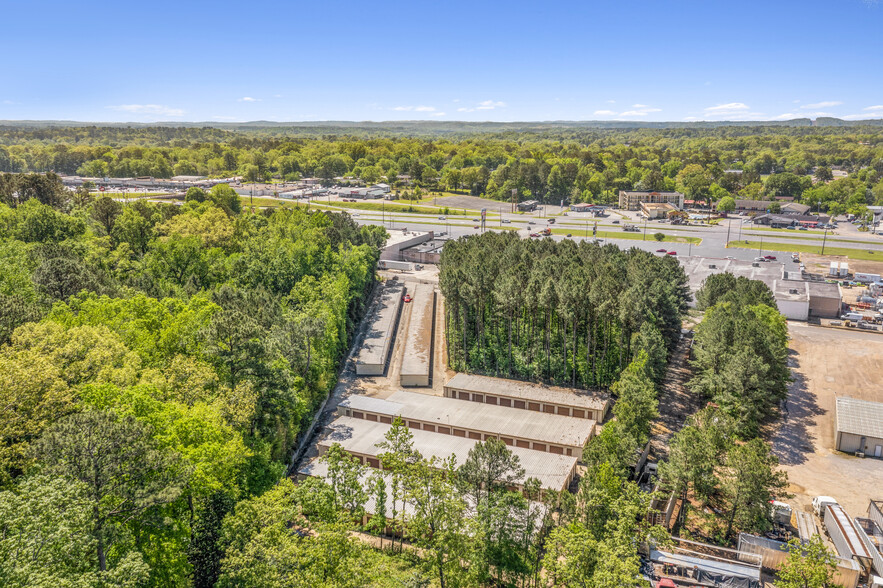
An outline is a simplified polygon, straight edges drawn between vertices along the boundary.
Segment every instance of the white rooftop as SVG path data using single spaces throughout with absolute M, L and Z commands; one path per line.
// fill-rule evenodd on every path
M 459 373 L 447 382 L 446 386 L 459 390 L 490 394 L 499 396 L 551 403 L 567 406 L 597 410 L 602 410 L 610 401 L 606 394 L 582 390 L 568 389 L 524 382 L 471 374 Z
M 361 409 L 391 416 L 399 415 L 404 418 L 438 425 L 458 427 L 492 434 L 573 447 L 584 447 L 594 433 L 595 420 L 554 415 L 518 409 L 458 400 L 413 392 L 397 391 L 384 401 L 362 396 L 352 396 L 341 402 L 341 406 L 347 406 L 357 410 Z
M 858 435 L 883 439 L 883 403 L 863 400 L 845 396 L 837 396 L 836 401 L 836 415 L 837 431 Z
M 347 451 L 356 454 L 376 457 L 385 451 L 377 446 L 384 441 L 391 425 L 349 417 L 338 417 L 328 426 L 329 432 L 318 444 L 328 447 L 337 442 Z M 538 478 L 542 487 L 558 491 L 562 490 L 569 481 L 577 463 L 577 458 L 509 446 L 510 451 L 518 457 L 525 472 L 524 478 Z M 478 441 L 470 439 L 411 429 L 414 447 L 420 454 L 427 458 L 436 457 L 443 460 L 455 455 L 457 465 L 464 463 L 470 451 Z

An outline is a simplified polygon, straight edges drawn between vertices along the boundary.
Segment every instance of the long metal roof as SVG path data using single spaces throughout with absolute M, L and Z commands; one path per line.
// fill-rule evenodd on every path
M 419 283 L 414 289 L 409 328 L 405 341 L 404 354 L 400 374 L 404 376 L 419 375 L 429 375 L 433 328 L 434 287 L 429 284 Z
M 837 396 L 836 401 L 836 415 L 837 431 L 858 435 L 883 439 L 883 403 L 863 400 L 845 396 Z
M 594 433 L 595 420 L 572 417 L 560 416 L 525 410 L 478 403 L 405 391 L 397 391 L 385 400 L 353 395 L 341 402 L 341 406 L 364 410 L 444 426 L 450 426 L 492 434 L 573 447 L 584 447 Z
M 384 364 L 388 355 L 392 340 L 395 321 L 402 298 L 403 286 L 400 282 L 396 281 L 386 285 L 371 318 L 371 323 L 359 353 L 357 360 L 359 364 Z
M 349 417 L 338 417 L 328 426 L 329 432 L 318 444 L 328 447 L 337 442 L 347 451 L 356 454 L 376 457 L 385 451 L 377 446 L 383 442 L 391 425 Z M 510 451 L 517 457 L 525 471 L 524 478 L 518 481 L 520 485 L 528 478 L 535 478 L 539 480 L 543 488 L 561 491 L 570 480 L 577 464 L 577 458 L 509 446 Z M 436 457 L 443 460 L 455 455 L 458 466 L 465 461 L 470 451 L 478 441 L 464 438 L 412 429 L 414 449 L 427 458 Z
M 493 394 L 498 396 L 550 403 L 558 405 L 596 410 L 603 410 L 609 402 L 609 398 L 605 393 L 546 386 L 521 381 L 504 379 L 472 374 L 458 373 L 447 383 L 446 387 L 478 393 Z

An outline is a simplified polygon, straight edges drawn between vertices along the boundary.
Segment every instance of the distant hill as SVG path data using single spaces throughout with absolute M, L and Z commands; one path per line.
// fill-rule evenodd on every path
M 324 129 L 334 132 L 350 129 L 384 131 L 395 133 L 441 133 L 531 131 L 562 129 L 700 129 L 727 127 L 852 127 L 883 126 L 883 119 L 851 121 L 827 117 L 814 120 L 802 118 L 783 121 L 709 121 L 687 122 L 670 121 L 664 122 L 630 121 L 534 121 L 512 122 L 432 121 L 302 121 L 280 122 L 269 121 L 223 122 L 210 121 L 196 122 L 163 121 L 147 123 L 135 122 L 98 122 L 55 120 L 0 120 L 0 127 L 15 128 L 95 127 L 137 128 L 160 127 L 193 128 L 213 128 L 237 131 L 265 129 L 309 130 L 315 132 Z

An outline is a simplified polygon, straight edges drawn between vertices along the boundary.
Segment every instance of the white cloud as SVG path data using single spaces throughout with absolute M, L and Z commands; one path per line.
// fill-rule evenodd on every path
M 487 100 L 480 103 L 476 108 L 478 110 L 492 110 L 498 108 L 503 108 L 507 106 L 504 102 L 498 101 Z
M 870 106 L 863 109 L 863 110 L 868 111 L 883 111 L 883 105 L 873 105 L 875 106 Z
M 793 100 L 792 103 L 797 104 L 801 102 L 801 100 L 797 99 L 799 100 Z
M 789 120 L 799 118 L 806 116 L 805 114 L 783 113 L 772 118 L 771 120 Z
M 878 113 L 853 114 L 849 115 L 841 116 L 839 118 L 846 120 L 866 120 L 870 119 L 883 118 L 883 112 Z
M 477 110 L 493 110 L 497 108 L 505 108 L 507 103 L 500 101 L 487 100 L 479 103 L 473 107 L 461 107 L 456 110 L 459 112 L 473 112 Z
M 619 117 L 639 117 L 646 116 L 651 113 L 657 112 L 661 112 L 661 109 L 657 108 L 650 107 L 646 105 L 640 104 L 636 104 L 632 106 L 633 110 L 630 110 L 619 113 Z
M 800 106 L 801 109 L 811 109 L 828 108 L 841 105 L 843 103 L 839 101 L 824 101 L 819 103 L 808 104 Z
M 262 100 L 252 97 L 247 96 L 239 99 L 237 100 L 240 102 L 257 102 Z
M 284 97 L 280 94 L 275 94 L 274 93 L 273 98 L 281 98 Z
M 701 120 L 699 117 L 689 116 L 683 119 L 684 121 L 688 121 L 689 122 Z
M 432 115 L 432 116 L 437 117 L 445 116 L 447 114 L 444 112 L 434 112 Z
M 174 117 L 183 116 L 185 111 L 179 108 L 173 108 L 165 105 L 149 104 L 127 104 L 123 105 L 109 106 L 108 108 L 119 111 L 135 114 L 141 114 L 167 116 Z
M 616 112 L 611 110 L 598 110 L 594 112 L 594 115 L 609 116 L 616 115 Z
M 397 106 L 392 108 L 392 110 L 397 111 L 404 111 L 408 112 L 412 111 L 417 112 L 432 112 L 436 111 L 436 108 L 431 106 L 425 106 L 422 105 L 418 106 Z
M 741 113 L 746 110 L 750 110 L 749 106 L 743 103 L 737 102 L 727 103 L 705 108 L 705 113 L 712 115 L 719 115 Z
M 615 104 L 616 102 L 617 101 L 610 99 L 612 100 L 607 100 L 607 103 L 611 104 Z

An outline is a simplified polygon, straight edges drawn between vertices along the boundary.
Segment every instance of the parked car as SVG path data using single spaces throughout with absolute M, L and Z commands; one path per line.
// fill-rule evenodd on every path
M 754 260 L 756 262 L 767 262 L 768 260 L 764 257 L 755 257 Z
M 538 233 L 530 233 L 530 237 L 532 238 L 536 238 L 540 237 L 540 234 Z
M 764 256 L 764 258 L 770 261 L 774 261 L 777 259 L 776 256 L 772 255 L 768 255 Z
M 402 299 L 404 301 L 402 302 L 408 303 L 412 301 L 412 299 L 411 295 L 407 294 L 405 294 Z
M 474 229 L 479 229 L 481 228 L 480 225 L 476 225 L 475 224 Z
M 502 219 L 501 223 L 507 224 L 511 223 L 511 220 L 507 219 Z
M 808 230 L 807 227 L 803 226 L 798 227 L 798 231 L 799 230 L 805 231 Z
M 669 251 L 668 250 L 667 255 L 676 256 L 677 254 L 677 252 L 675 251 Z
M 785 227 L 788 230 L 795 230 L 795 227 L 792 225 L 790 225 Z

